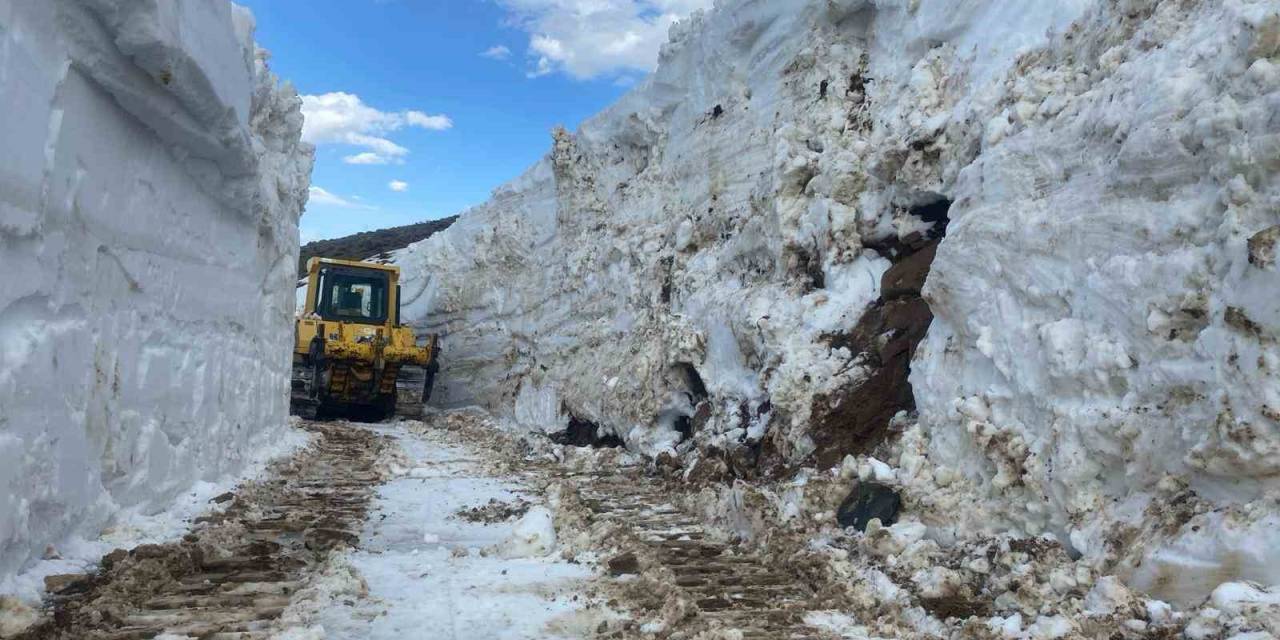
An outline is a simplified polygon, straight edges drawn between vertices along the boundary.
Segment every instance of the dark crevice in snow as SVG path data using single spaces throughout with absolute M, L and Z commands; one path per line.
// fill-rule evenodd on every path
M 794 273 L 801 283 L 804 292 L 826 288 L 826 276 L 822 259 L 809 251 L 797 248 L 794 252 Z
M 673 422 L 673 426 L 676 431 L 681 434 L 680 442 L 687 440 L 692 436 L 693 430 L 691 417 L 682 415 L 675 418 Z
M 672 365 L 673 372 L 678 378 L 677 383 L 683 383 L 684 393 L 688 398 L 689 402 L 688 406 L 693 408 L 693 414 L 683 413 L 689 409 L 681 409 L 676 413 L 669 414 L 665 419 L 670 421 L 672 428 L 681 434 L 681 443 L 691 438 L 696 428 L 705 422 L 710 410 L 710 406 L 706 401 L 709 395 L 704 380 L 693 364 L 688 362 L 679 362 Z M 659 416 L 660 421 L 665 418 Z
M 668 256 L 660 259 L 659 263 L 662 274 L 662 286 L 660 294 L 660 299 L 663 304 L 670 304 L 672 300 L 673 284 L 673 273 L 674 257 Z
M 910 215 L 917 217 L 926 222 L 933 223 L 933 226 L 928 234 L 930 238 L 944 237 L 950 221 L 949 212 L 953 202 L 945 198 L 940 198 L 936 201 L 923 205 L 914 207 L 909 211 Z
M 945 235 L 950 222 L 949 212 L 952 205 L 952 200 L 935 194 L 928 194 L 932 197 L 925 198 L 925 203 L 905 208 L 904 213 L 931 225 L 925 229 L 902 236 L 892 235 L 886 238 L 864 240 L 864 246 L 875 251 L 883 257 L 895 263 L 903 261 Z
M 550 435 L 551 440 L 558 444 L 580 447 L 609 448 L 617 448 L 625 446 L 623 442 L 618 436 L 611 433 L 602 435 L 599 427 L 596 423 L 582 419 L 570 412 L 568 425 L 565 430 Z
M 674 365 L 684 376 L 688 391 L 691 396 L 692 402 L 695 405 L 708 397 L 708 391 L 702 378 L 695 366 L 690 363 L 685 362 L 681 362 Z

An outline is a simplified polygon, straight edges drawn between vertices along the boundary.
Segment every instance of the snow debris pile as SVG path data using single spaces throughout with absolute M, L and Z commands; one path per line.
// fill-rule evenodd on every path
M 674 27 L 656 73 L 576 133 L 556 131 L 550 155 L 442 234 L 397 253 L 414 322 L 447 333 L 442 390 L 448 402 L 477 401 L 531 428 L 558 431 L 572 422 L 683 468 L 689 482 L 840 463 L 843 456 L 894 447 L 894 478 L 911 538 L 891 544 L 983 545 L 994 536 L 1051 540 L 1066 561 L 1178 607 L 1200 604 L 1224 583 L 1280 584 L 1280 479 L 1280 267 L 1275 260 L 1280 206 L 1280 7 L 1267 0 L 1079 0 L 1052 2 L 913 0 L 731 0 Z M 1014 609 L 1000 605 L 994 635 L 1032 628 L 1043 638 L 1061 634 L 1064 625 L 1045 617 L 1013 621 Z M 955 576 L 929 574 L 938 597 L 948 597 Z M 1046 579 L 1047 589 L 1071 592 L 1075 573 Z
M 0 577 L 15 572 L 52 542 L 71 536 L 94 537 L 114 511 L 160 509 L 189 486 L 240 470 L 255 448 L 280 436 L 286 424 L 293 275 L 298 251 L 297 223 L 307 192 L 313 151 L 299 140 L 303 116 L 294 89 L 280 86 L 253 41 L 254 20 L 247 10 L 225 1 L 165 2 L 50 0 L 6 4 L 0 11 L 0 88 L 5 112 L 0 133 L 0 320 Z
M 918 426 L 911 426 L 897 444 L 881 448 L 882 460 L 867 456 L 848 456 L 840 468 L 824 474 L 806 470 L 788 479 L 763 483 L 707 484 L 677 498 L 687 508 L 700 510 L 723 530 L 791 563 L 821 564 L 827 580 L 844 590 L 838 607 L 805 615 L 807 623 L 848 638 L 962 637 L 1022 639 L 1085 638 L 1271 638 L 1280 632 L 1280 588 L 1233 578 L 1211 585 L 1199 597 L 1173 596 L 1135 584 L 1116 562 L 1076 553 L 1067 542 L 1050 535 L 1036 536 L 973 526 L 957 514 L 968 508 L 959 501 L 975 494 L 961 479 L 938 484 L 921 481 L 925 468 L 943 478 L 955 470 L 930 464 L 921 454 L 927 444 Z M 837 515 L 848 507 L 849 485 L 900 491 L 901 511 L 882 511 L 869 520 L 849 526 Z M 1169 586 L 1186 585 L 1206 573 L 1207 567 L 1192 566 L 1168 579 Z M 1158 542 L 1161 522 L 1143 534 Z M 1140 551 L 1157 546 L 1137 539 L 1130 543 Z

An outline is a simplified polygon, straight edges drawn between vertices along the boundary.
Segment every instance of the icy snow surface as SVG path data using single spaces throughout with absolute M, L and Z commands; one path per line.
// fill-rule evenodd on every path
M 407 428 L 408 423 L 368 426 L 395 437 L 404 453 L 399 477 L 380 487 L 363 532 L 359 549 L 330 563 L 332 567 L 289 608 L 284 617 L 285 629 L 275 640 L 322 638 L 329 640 L 397 640 L 405 638 L 518 640 L 586 637 L 595 630 L 591 619 L 574 614 L 588 602 L 577 595 L 583 582 L 594 576 L 588 566 L 568 563 L 551 553 L 556 550 L 550 511 L 535 505 L 522 520 L 490 523 L 472 522 L 456 517 L 458 511 L 497 500 L 503 502 L 532 497 L 513 477 L 495 477 L 485 472 L 476 452 L 448 441 L 438 433 Z
M 0 577 L 10 575 L 63 541 L 95 538 L 114 513 L 146 516 L 164 510 L 179 496 L 243 471 L 256 451 L 281 438 L 285 428 L 297 222 L 307 192 L 312 150 L 299 142 L 302 120 L 297 96 L 290 87 L 279 88 L 254 40 L 252 15 L 224 0 L 137 2 L 126 0 L 44 0 L 0 3 L 0 270 L 0 503 Z
M 1274 254 L 1280 235 L 1280 66 L 1280 5 L 1273 0 L 1105 1 L 931 0 L 728 0 L 674 28 L 656 73 L 576 133 L 557 131 L 549 155 L 443 233 L 399 253 L 410 319 L 446 334 L 442 402 L 478 401 L 537 430 L 563 427 L 571 414 L 623 437 L 631 448 L 654 453 L 680 446 L 673 429 L 705 390 L 714 408 L 693 436 L 700 449 L 765 442 L 790 463 L 802 463 L 813 449 L 808 428 L 816 400 L 866 375 L 860 355 L 831 345 L 823 336 L 848 333 L 875 297 L 887 261 L 873 250 L 920 228 L 906 210 L 944 198 L 955 203 L 924 294 L 936 318 L 915 358 L 911 380 L 920 414 L 897 479 L 940 540 L 991 531 L 1051 535 L 1141 590 L 1181 604 L 1198 603 L 1223 581 L 1280 582 L 1277 492 L 1280 487 L 1280 273 Z M 1049 637 L 1059 628 L 1044 618 L 1026 622 Z

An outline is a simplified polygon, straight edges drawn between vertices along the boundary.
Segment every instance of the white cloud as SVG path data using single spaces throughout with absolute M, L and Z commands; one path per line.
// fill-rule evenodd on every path
M 498 60 L 507 60 L 511 55 L 511 50 L 507 47 L 503 45 L 496 45 L 479 54 L 483 57 Z
M 358 95 L 340 92 L 302 96 L 305 121 L 302 139 L 317 145 L 340 144 L 361 147 L 367 150 L 343 159 L 349 164 L 380 164 L 401 163 L 410 150 L 386 138 L 389 134 L 407 127 L 416 127 L 439 132 L 453 127 L 453 121 L 446 115 L 431 115 L 415 110 L 384 112 L 365 104 Z
M 367 205 L 363 205 L 333 193 L 319 186 L 312 185 L 309 189 L 309 204 L 342 208 L 363 209 L 372 209 Z
M 656 66 L 659 50 L 666 43 L 671 25 L 699 9 L 710 9 L 713 0 L 497 0 L 508 10 L 513 22 L 529 34 L 530 77 L 537 77 L 560 71 L 578 79 L 588 79 L 620 72 L 632 71 L 649 72 Z
M 388 188 L 395 192 L 404 192 L 408 190 L 409 184 L 406 182 L 398 180 L 393 180 L 388 183 Z
M 358 165 L 381 165 L 388 164 L 388 159 L 374 152 L 363 152 L 361 153 L 344 157 L 343 162 L 347 164 Z
M 405 111 L 408 124 L 430 130 L 441 131 L 447 130 L 453 128 L 453 121 L 447 115 L 430 115 L 417 111 Z

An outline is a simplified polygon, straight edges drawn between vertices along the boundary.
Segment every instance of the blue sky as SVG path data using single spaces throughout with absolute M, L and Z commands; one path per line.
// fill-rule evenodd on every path
M 615 100 L 652 67 L 670 24 L 712 0 L 238 0 L 255 12 L 258 42 L 272 52 L 271 68 L 303 93 L 308 123 L 305 137 L 318 145 L 312 197 L 302 221 L 303 242 L 443 217 L 484 201 L 493 188 L 515 177 L 549 150 L 551 129 L 558 124 L 573 128 Z

